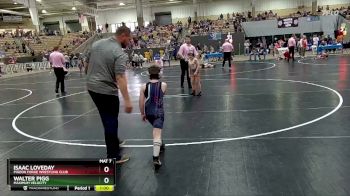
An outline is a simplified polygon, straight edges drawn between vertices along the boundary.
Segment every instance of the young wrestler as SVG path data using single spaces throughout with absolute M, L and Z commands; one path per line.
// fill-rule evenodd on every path
M 167 88 L 167 84 L 160 81 L 160 67 L 156 66 L 152 66 L 147 70 L 149 71 L 150 81 L 146 84 L 144 84 L 141 88 L 139 102 L 139 106 L 143 122 L 144 121 L 148 121 L 153 127 L 153 162 L 156 169 L 160 168 L 162 164 L 159 156 L 160 152 L 164 151 L 164 146 L 161 135 L 163 127 L 164 121 L 164 113 L 163 98 L 165 94 Z
M 191 83 L 192 83 L 193 90 L 191 95 L 196 96 L 201 96 L 201 91 L 200 74 L 200 64 L 198 59 L 196 58 L 195 58 L 193 53 L 189 53 L 188 55 L 189 59 L 188 61 L 189 67 L 189 71 L 191 79 Z

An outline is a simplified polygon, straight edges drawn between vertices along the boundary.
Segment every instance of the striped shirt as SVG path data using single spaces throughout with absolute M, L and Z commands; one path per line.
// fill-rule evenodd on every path
M 65 59 L 63 54 L 57 51 L 55 51 L 50 54 L 49 60 L 52 65 L 52 67 L 57 68 L 63 68 L 65 63 Z

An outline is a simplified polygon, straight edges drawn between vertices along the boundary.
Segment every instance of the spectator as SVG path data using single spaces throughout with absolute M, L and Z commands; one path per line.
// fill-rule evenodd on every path
M 64 56 L 65 60 L 65 66 L 67 70 L 70 66 L 70 59 L 68 55 L 69 54 L 65 54 Z
M 315 34 L 313 38 L 313 44 L 314 46 L 318 46 L 319 44 L 319 37 Z
M 250 50 L 249 50 L 251 45 L 248 39 L 247 39 L 244 44 L 244 52 L 245 56 L 248 56 L 250 52 Z
M 188 26 L 189 28 L 192 21 L 191 16 L 189 16 L 188 19 Z
M 196 46 L 197 51 L 201 51 L 201 47 L 199 42 Z
M 300 43 L 301 47 L 301 58 L 305 58 L 305 54 L 307 46 L 307 38 L 304 34 L 301 40 L 301 45 Z

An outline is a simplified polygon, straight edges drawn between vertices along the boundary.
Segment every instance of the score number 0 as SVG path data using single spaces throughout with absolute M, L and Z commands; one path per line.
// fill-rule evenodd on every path
M 106 166 L 104 168 L 104 172 L 107 173 L 108 173 L 110 169 L 108 168 L 110 167 Z M 107 184 L 109 183 L 109 178 L 107 177 L 104 178 L 104 183 Z

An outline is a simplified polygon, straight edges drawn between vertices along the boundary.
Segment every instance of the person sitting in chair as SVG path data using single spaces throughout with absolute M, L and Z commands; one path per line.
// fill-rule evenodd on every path
M 252 56 L 254 56 L 254 60 L 256 61 L 256 56 L 258 52 L 258 48 L 255 47 L 254 46 L 250 52 L 249 58 L 250 62 L 252 59 L 251 60 Z
M 263 55 L 265 61 L 266 57 L 266 49 L 264 48 L 258 48 L 258 57 L 260 61 L 261 59 L 260 55 Z
M 250 53 L 249 61 L 250 60 L 252 60 L 251 57 L 254 56 L 254 61 L 258 60 L 256 59 L 257 55 L 260 61 L 261 60 L 261 56 L 259 55 L 263 55 L 264 57 L 264 61 L 266 57 L 266 50 L 264 48 L 258 47 L 253 47 Z

